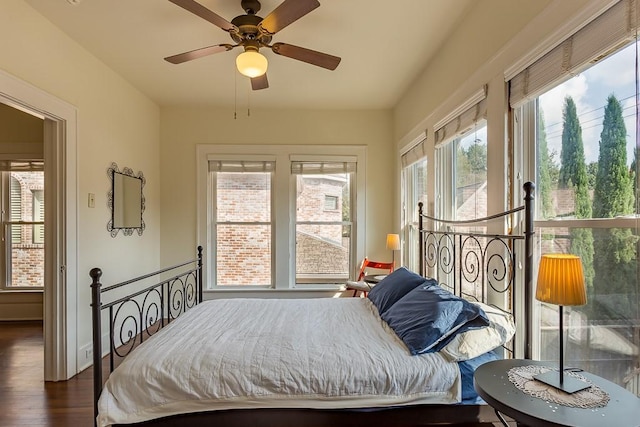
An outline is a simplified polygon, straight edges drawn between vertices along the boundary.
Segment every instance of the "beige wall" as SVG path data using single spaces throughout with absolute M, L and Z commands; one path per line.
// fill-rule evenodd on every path
M 400 139 L 422 120 L 451 98 L 459 93 L 461 97 L 468 96 L 490 80 L 495 75 L 502 71 L 500 64 L 491 67 L 481 76 L 474 75 L 488 63 L 526 24 L 549 4 L 551 0 L 480 0 L 475 5 L 463 19 L 455 32 L 449 38 L 419 77 L 412 83 L 397 105 L 394 112 L 395 136 Z M 572 0 L 560 0 L 569 5 L 566 9 L 571 10 L 578 1 Z M 542 27 L 539 36 L 547 34 Z
M 77 292 L 77 307 L 69 307 L 78 312 L 78 349 L 91 343 L 89 278 L 88 271 L 97 265 L 103 269 L 103 283 L 109 283 L 159 267 L 160 247 L 160 203 L 159 108 L 135 88 L 85 50 L 21 0 L 3 0 L 0 10 L 0 69 L 76 107 L 78 112 L 77 147 L 77 187 L 78 215 L 77 271 L 67 271 L 68 286 Z M 111 238 L 106 228 L 110 215 L 107 205 L 108 178 L 106 173 L 111 161 L 144 173 L 147 181 L 144 191 L 146 206 L 144 217 L 147 228 L 142 237 L 135 236 Z M 87 199 L 89 193 L 95 193 L 95 208 L 88 208 Z M 78 354 L 78 365 L 86 365 L 87 360 L 84 354 Z
M 546 48 L 551 48 L 553 43 L 557 43 L 613 1 L 607 0 L 483 0 L 477 2 L 434 58 L 401 98 L 394 110 L 394 135 L 398 150 L 406 149 L 412 140 L 427 130 L 429 191 L 432 201 L 435 190 L 434 139 L 434 125 L 466 101 L 483 86 L 487 85 L 488 121 L 488 188 L 502 188 L 507 177 L 507 139 L 508 89 L 505 79 L 505 73 L 517 65 L 524 67 Z M 506 193 L 490 192 L 488 208 L 490 214 L 501 211 L 507 207 Z
M 162 108 L 161 120 L 162 220 L 162 262 L 175 261 L 202 242 L 196 242 L 196 190 L 195 186 L 196 144 L 238 144 L 238 151 L 242 153 L 242 145 L 256 144 L 337 145 L 363 145 L 367 147 L 367 200 L 367 209 L 366 251 L 368 256 L 387 258 L 391 256 L 385 249 L 386 234 L 393 228 L 393 210 L 389 203 L 393 195 L 393 179 L 395 172 L 393 165 L 394 152 L 392 138 L 391 111 L 366 111 L 286 110 L 252 111 L 250 117 L 240 113 L 235 121 L 233 110 L 197 108 Z
M 18 157 L 25 159 L 43 159 L 43 150 L 44 120 L 6 105 L 0 103 L 0 159 L 10 159 Z

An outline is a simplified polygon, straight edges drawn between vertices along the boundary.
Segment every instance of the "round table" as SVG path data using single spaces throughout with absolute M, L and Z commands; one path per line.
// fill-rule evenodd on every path
M 533 427 L 538 426 L 609 427 L 640 427 L 640 399 L 625 389 L 609 381 L 588 372 L 579 373 L 610 395 L 610 400 L 605 407 L 590 409 L 568 407 L 534 397 L 518 389 L 508 378 L 508 373 L 511 368 L 530 365 L 538 365 L 554 367 L 553 363 L 519 359 L 505 359 L 489 362 L 477 368 L 474 375 L 474 387 L 477 393 L 491 406 L 498 412 L 502 413 L 525 425 Z

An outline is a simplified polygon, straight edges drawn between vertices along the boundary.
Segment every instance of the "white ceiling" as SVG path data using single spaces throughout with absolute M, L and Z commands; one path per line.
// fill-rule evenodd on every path
M 24 0 L 103 62 L 160 105 L 233 106 L 236 101 L 249 102 L 256 108 L 378 109 L 392 107 L 473 4 L 474 0 L 321 0 L 321 6 L 276 34 L 271 42 L 284 42 L 339 56 L 342 60 L 336 71 L 330 71 L 263 50 L 269 61 L 268 77 L 270 88 L 250 93 L 250 81 L 235 71 L 235 58 L 241 51 L 236 49 L 176 65 L 164 61 L 164 57 L 215 44 L 232 42 L 230 36 L 221 29 L 166 0 Z M 235 16 L 244 14 L 239 0 L 198 0 L 203 5 L 230 21 Z M 258 15 L 266 17 L 282 0 L 262 0 L 262 8 Z

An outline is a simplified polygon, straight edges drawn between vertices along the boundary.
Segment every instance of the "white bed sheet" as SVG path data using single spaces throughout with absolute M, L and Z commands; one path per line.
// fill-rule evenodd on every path
M 98 426 L 103 427 L 118 423 L 129 424 L 181 413 L 244 408 L 357 408 L 436 403 L 460 403 L 461 383 L 458 364 L 448 361 L 437 352 L 413 357 L 402 342 L 379 316 L 376 309 L 367 298 L 325 298 L 319 299 L 233 299 L 207 301 L 184 314 L 131 353 L 107 380 L 99 401 Z

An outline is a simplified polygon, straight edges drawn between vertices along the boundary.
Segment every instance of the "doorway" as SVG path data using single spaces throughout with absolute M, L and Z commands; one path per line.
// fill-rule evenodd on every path
M 44 312 L 44 381 L 66 380 L 78 372 L 77 323 L 77 188 L 76 163 L 77 108 L 7 73 L 0 71 L 0 102 L 44 120 L 44 203 L 48 208 L 44 216 L 45 271 Z

